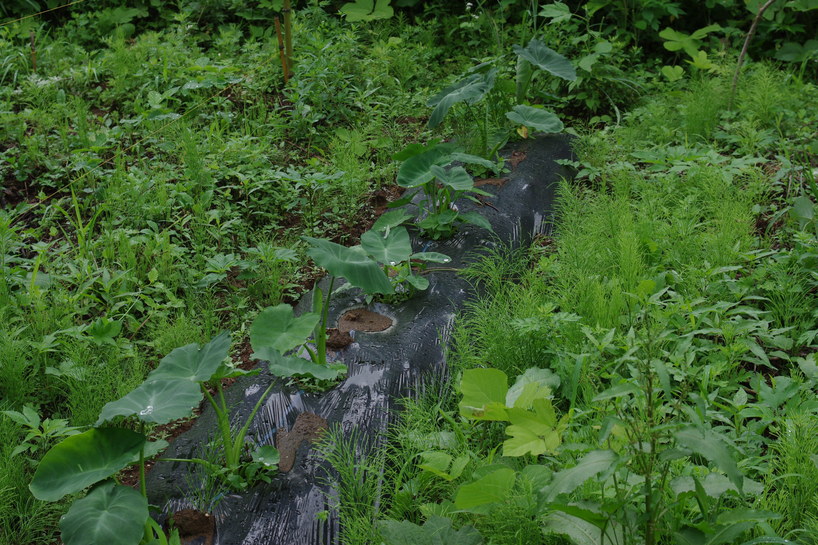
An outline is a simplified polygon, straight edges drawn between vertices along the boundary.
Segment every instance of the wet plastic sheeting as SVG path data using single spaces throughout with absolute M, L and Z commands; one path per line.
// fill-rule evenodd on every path
M 251 429 L 251 438 L 260 444 L 273 444 L 277 429 L 290 429 L 301 412 L 317 413 L 332 425 L 340 424 L 347 433 L 357 428 L 370 438 L 380 436 L 395 416 L 394 401 L 421 388 L 430 376 L 445 373 L 442 345 L 447 342 L 453 319 L 471 292 L 468 284 L 451 271 L 429 272 L 430 288 L 399 306 L 374 304 L 371 308 L 394 319 L 396 325 L 382 333 L 354 333 L 354 342 L 339 354 L 350 369 L 346 380 L 335 388 L 322 394 L 309 394 L 283 387 L 275 390 L 259 412 Z M 339 528 L 332 511 L 334 493 L 326 483 L 326 472 L 317 456 L 309 456 L 309 445 L 302 443 L 291 472 L 277 476 L 271 484 L 259 486 L 247 493 L 227 495 L 216 507 L 217 533 L 215 543 L 223 545 L 312 545 L 338 543 Z M 445 268 L 459 268 L 472 252 L 499 244 L 517 246 L 528 243 L 534 235 L 547 233 L 556 183 L 569 172 L 554 161 L 571 157 L 568 139 L 560 136 L 547 136 L 522 143 L 517 149 L 527 155 L 501 187 L 487 185 L 481 188 L 495 195 L 490 206 L 478 207 L 494 227 L 495 235 L 466 224 L 452 240 L 439 242 L 414 239 L 414 250 L 443 252 L 453 259 Z M 190 506 L 195 493 L 188 490 L 187 468 L 182 463 L 158 463 L 148 477 L 153 504 L 163 505 L 168 513 Z M 189 432 L 176 439 L 166 457 L 197 457 L 216 427 L 212 411 L 208 409 Z M 236 422 L 244 419 L 272 378 L 266 375 L 242 379 L 226 392 L 236 407 Z M 331 307 L 331 323 L 346 309 L 364 304 L 363 298 L 352 290 L 334 297 Z M 474 202 L 462 201 L 457 204 L 463 211 L 478 208 Z M 320 521 L 316 514 L 329 510 L 329 519 Z M 309 301 L 302 301 L 298 308 L 308 308 Z

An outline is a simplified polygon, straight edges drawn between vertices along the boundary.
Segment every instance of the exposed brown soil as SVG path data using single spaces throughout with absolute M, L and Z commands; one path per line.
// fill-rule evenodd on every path
M 216 528 L 215 518 L 210 514 L 191 509 L 184 509 L 174 513 L 172 517 L 174 526 L 178 529 L 180 538 L 182 545 L 213 545 L 215 536 Z
M 362 308 L 356 308 L 348 311 L 341 315 L 338 322 L 338 330 L 343 333 L 347 333 L 352 330 L 368 332 L 380 332 L 384 331 L 393 325 L 393 320 L 387 316 Z
M 476 187 L 480 187 L 488 185 L 499 187 L 502 187 L 507 181 L 508 183 L 509 178 L 489 178 L 485 179 L 476 180 L 474 184 Z
M 516 169 L 519 164 L 526 158 L 526 153 L 522 151 L 513 151 L 511 155 L 507 162 L 510 166 L 512 170 Z
M 335 328 L 327 329 L 327 335 L 326 346 L 334 350 L 339 350 L 345 348 L 351 344 L 354 341 L 348 331 L 342 332 Z
M 311 443 L 316 441 L 328 427 L 327 421 L 323 418 L 313 413 L 301 413 L 297 417 L 292 429 L 288 431 L 279 430 L 276 435 L 276 447 L 280 453 L 279 471 L 286 473 L 290 471 L 294 466 L 296 454 L 302 442 L 307 441 Z

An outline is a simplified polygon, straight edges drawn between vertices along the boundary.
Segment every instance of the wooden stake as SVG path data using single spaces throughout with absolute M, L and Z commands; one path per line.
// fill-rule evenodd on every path
M 284 20 L 284 35 L 286 51 L 286 60 L 288 69 L 291 69 L 292 65 L 292 56 L 293 52 L 292 39 L 291 0 L 284 0 L 282 12 Z M 292 72 L 288 75 L 292 76 Z
M 287 62 L 285 48 L 283 39 L 282 34 L 280 21 L 278 16 L 274 16 L 274 20 L 276 32 L 279 48 L 279 53 L 282 66 L 283 70 L 284 81 L 285 85 L 288 83 L 289 77 L 288 63 Z

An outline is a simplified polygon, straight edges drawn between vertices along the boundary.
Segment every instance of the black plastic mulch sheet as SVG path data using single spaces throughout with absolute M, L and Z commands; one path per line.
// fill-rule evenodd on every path
M 332 390 L 319 394 L 306 393 L 283 386 L 274 390 L 254 420 L 249 436 L 259 445 L 274 444 L 277 430 L 290 430 L 300 413 L 314 413 L 349 432 L 358 430 L 358 437 L 380 438 L 396 415 L 396 400 L 413 394 L 433 377 L 445 374 L 444 350 L 454 317 L 472 292 L 471 286 L 453 271 L 428 272 L 430 287 L 405 303 L 395 306 L 376 304 L 369 307 L 394 319 L 394 327 L 382 333 L 354 333 L 354 342 L 338 355 L 348 366 L 348 378 Z M 293 470 L 245 493 L 224 495 L 213 511 L 217 528 L 214 545 L 313 545 L 338 543 L 339 523 L 333 513 L 334 494 L 327 482 L 327 472 L 318 456 L 309 456 L 310 446 L 304 442 L 299 449 Z M 438 251 L 453 258 L 445 269 L 458 268 L 478 251 L 500 245 L 516 247 L 528 244 L 535 235 L 549 233 L 556 184 L 571 173 L 554 160 L 572 158 L 568 137 L 549 135 L 522 142 L 515 150 L 526 155 L 501 186 L 485 185 L 480 188 L 495 195 L 482 207 L 466 200 L 456 203 L 461 210 L 478 209 L 492 223 L 494 234 L 466 224 L 453 239 L 439 242 L 413 239 L 414 251 Z M 195 505 L 197 499 L 206 501 L 208 493 L 190 476 L 190 464 L 158 462 L 149 475 L 148 488 L 153 505 L 162 505 L 166 514 Z M 199 457 L 216 430 L 213 412 L 208 407 L 190 431 L 175 439 L 165 457 Z M 264 374 L 240 380 L 227 391 L 228 401 L 235 405 L 235 421 L 241 423 L 274 377 Z M 362 295 L 351 290 L 333 297 L 330 314 L 331 325 L 344 310 L 364 304 Z M 211 539 L 192 540 L 206 544 Z M 316 516 L 327 511 L 329 516 Z

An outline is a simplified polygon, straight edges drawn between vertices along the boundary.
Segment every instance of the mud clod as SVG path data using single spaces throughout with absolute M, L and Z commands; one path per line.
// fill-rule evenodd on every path
M 315 442 L 328 427 L 328 423 L 324 418 L 312 413 L 301 413 L 297 417 L 292 429 L 290 431 L 278 430 L 276 438 L 276 447 L 280 453 L 279 471 L 284 473 L 288 472 L 293 468 L 297 452 L 303 441 Z

